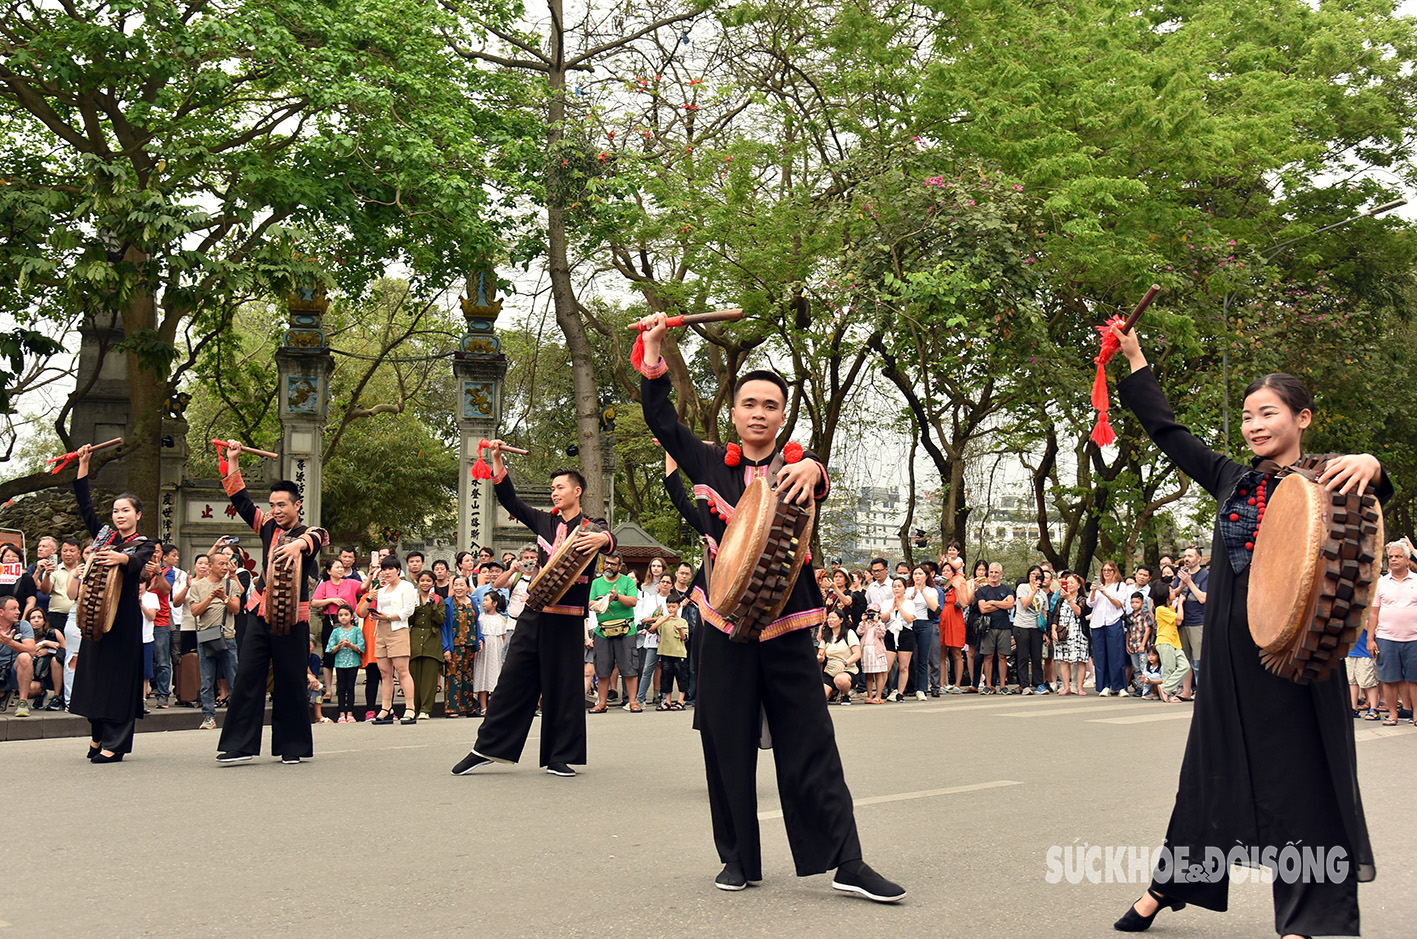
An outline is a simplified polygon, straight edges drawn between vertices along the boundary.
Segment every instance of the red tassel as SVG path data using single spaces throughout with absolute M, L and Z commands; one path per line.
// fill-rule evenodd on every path
M 482 453 L 487 441 L 481 440 L 478 447 L 478 458 L 471 468 L 471 474 L 472 478 L 480 480 L 490 480 L 492 477 L 491 469 L 484 459 Z
M 1095 358 L 1096 370 L 1091 395 L 1091 403 L 1098 412 L 1098 417 L 1090 437 L 1101 448 L 1115 443 L 1116 436 L 1109 420 L 1110 399 L 1105 366 L 1120 349 L 1120 342 L 1111 332 L 1113 326 L 1122 326 L 1124 321 L 1119 317 L 1114 317 L 1104 325 L 1095 327 L 1100 335 L 1100 352 Z
M 228 464 L 223 451 L 219 456 L 218 464 L 219 470 L 219 476 L 223 478 L 228 475 Z
M 631 355 L 631 361 L 632 367 L 637 371 L 641 371 L 644 361 L 644 355 L 643 330 L 638 334 L 634 344 Z

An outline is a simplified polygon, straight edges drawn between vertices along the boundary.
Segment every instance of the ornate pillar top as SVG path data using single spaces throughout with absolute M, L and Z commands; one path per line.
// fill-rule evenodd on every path
M 460 341 L 456 358 L 461 359 L 488 359 L 501 357 L 500 342 L 495 333 L 494 323 L 502 308 L 502 301 L 496 298 L 497 281 L 493 266 L 488 262 L 468 277 L 467 286 L 467 296 L 460 296 L 460 305 L 467 322 L 467 331 Z
M 296 288 L 287 298 L 290 315 L 290 325 L 284 336 L 283 348 L 301 351 L 325 351 L 328 347 L 327 337 L 322 328 L 322 319 L 330 305 L 323 284 Z

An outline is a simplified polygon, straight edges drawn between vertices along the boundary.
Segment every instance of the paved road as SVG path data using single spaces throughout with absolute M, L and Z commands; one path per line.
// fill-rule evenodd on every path
M 193 731 L 140 735 L 136 753 L 121 765 L 89 766 L 75 738 L 0 743 L 0 784 L 9 795 L 8 890 L 0 901 L 0 937 L 477 936 L 1070 937 L 1115 935 L 1109 925 L 1141 891 L 1141 884 L 1047 884 L 1045 855 L 1051 845 L 1159 843 L 1171 802 L 1189 713 L 1182 705 L 1100 700 L 966 697 L 879 707 L 832 708 L 868 861 L 911 891 L 899 906 L 885 907 L 833 892 L 827 876 L 793 877 L 769 758 L 760 767 L 766 882 L 737 895 L 718 892 L 698 743 L 687 712 L 589 715 L 592 765 L 577 779 L 557 779 L 525 765 L 458 779 L 447 770 L 466 751 L 475 722 L 438 720 L 411 726 L 336 725 L 315 727 L 317 759 L 295 767 L 268 758 L 226 768 L 214 763 L 215 734 Z M 1383 728 L 1364 723 L 1357 746 L 1380 878 L 1361 891 L 1365 937 L 1411 936 L 1417 905 L 1417 816 L 1410 810 L 1417 727 Z M 1194 910 L 1160 918 L 1152 934 L 1169 937 L 1273 936 L 1268 887 L 1236 884 L 1227 915 Z

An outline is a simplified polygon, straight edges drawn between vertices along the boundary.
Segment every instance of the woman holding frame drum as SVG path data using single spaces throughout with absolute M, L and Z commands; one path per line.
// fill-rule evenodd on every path
M 1357 884 L 1374 879 L 1373 857 L 1358 785 L 1353 731 L 1344 672 L 1336 669 L 1327 679 L 1302 685 L 1266 671 L 1249 628 L 1250 561 L 1267 490 L 1281 472 L 1300 460 L 1302 435 L 1313 419 L 1314 402 L 1300 380 L 1284 373 L 1265 375 L 1245 389 L 1241 432 L 1255 457 L 1247 466 L 1215 452 L 1179 424 L 1141 350 L 1134 330 L 1110 329 L 1131 365 L 1131 374 L 1119 384 L 1120 397 L 1163 453 L 1219 502 L 1203 631 L 1208 678 L 1196 702 L 1165 846 L 1149 889 L 1114 925 L 1120 931 L 1145 931 L 1161 908 L 1179 910 L 1189 903 L 1221 912 L 1227 909 L 1230 863 L 1252 865 L 1292 846 L 1324 854 L 1323 870 L 1291 872 L 1281 863 L 1274 879 L 1275 929 L 1282 936 L 1359 935 Z M 1377 458 L 1362 454 L 1330 457 L 1317 480 L 1325 489 L 1347 494 L 1373 485 L 1381 502 L 1394 492 Z

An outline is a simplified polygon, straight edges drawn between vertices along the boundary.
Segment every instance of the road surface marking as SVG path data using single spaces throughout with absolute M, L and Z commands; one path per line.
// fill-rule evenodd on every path
M 1123 725 L 1146 723 L 1173 720 L 1189 720 L 1192 715 L 1191 709 L 1184 709 L 1177 713 L 1156 713 L 1135 715 L 1130 717 L 1102 718 L 1087 721 L 1091 723 L 1101 723 Z
M 1021 718 L 1022 717 L 1075 715 L 1085 713 L 1118 710 L 1138 710 L 1138 702 L 1108 704 L 1082 705 L 1074 707 L 1046 706 L 1042 707 L 1032 706 L 1026 709 L 999 715 L 1000 716 Z
M 1024 784 L 1020 781 L 1004 780 L 937 789 L 924 790 L 888 795 L 855 799 L 853 804 L 857 807 L 975 791 L 1007 787 Z M 764 821 L 784 817 L 781 810 L 759 812 L 758 818 Z

